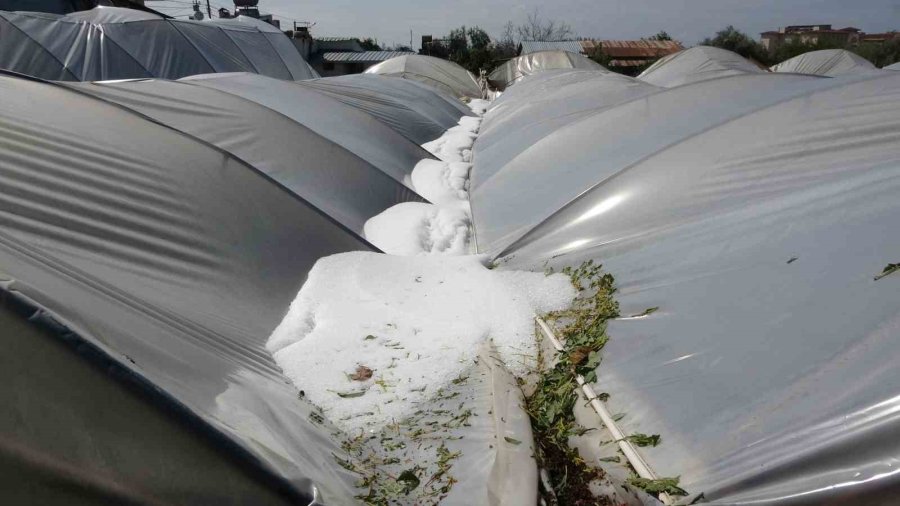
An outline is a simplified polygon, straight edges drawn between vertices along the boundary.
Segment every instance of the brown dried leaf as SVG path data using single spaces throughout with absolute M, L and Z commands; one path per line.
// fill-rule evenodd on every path
M 572 350 L 569 354 L 569 361 L 573 366 L 577 366 L 584 362 L 588 357 L 592 351 L 590 347 L 586 346 L 579 346 Z
M 358 381 L 363 382 L 369 380 L 373 375 L 373 370 L 363 365 L 359 365 L 355 373 L 350 375 L 350 379 L 354 381 Z

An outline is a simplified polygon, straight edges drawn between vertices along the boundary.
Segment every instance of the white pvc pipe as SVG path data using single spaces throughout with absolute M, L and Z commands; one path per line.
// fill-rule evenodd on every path
M 591 386 L 585 380 L 582 375 L 576 375 L 576 380 L 593 408 L 618 444 L 622 452 L 640 477 L 652 480 L 659 478 L 639 453 L 636 448 L 621 430 L 603 402 L 598 397 Z M 535 319 L 545 335 L 551 342 L 558 352 L 564 352 L 564 347 L 548 324 L 541 317 Z M 672 499 L 667 493 L 662 493 L 659 497 L 664 504 L 669 505 L 674 504 Z

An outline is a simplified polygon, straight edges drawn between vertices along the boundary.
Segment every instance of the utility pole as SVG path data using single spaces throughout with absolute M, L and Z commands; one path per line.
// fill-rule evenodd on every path
M 211 21 L 212 18 L 212 13 L 211 9 L 210 0 L 206 0 L 208 13 L 208 16 Z

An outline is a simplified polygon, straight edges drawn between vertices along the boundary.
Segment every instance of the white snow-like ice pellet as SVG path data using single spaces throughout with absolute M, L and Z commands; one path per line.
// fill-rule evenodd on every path
M 469 102 L 469 106 L 472 111 L 480 116 L 486 112 L 489 107 L 491 102 L 489 100 L 479 99 L 474 99 Z
M 426 159 L 418 162 L 411 175 L 412 186 L 420 196 L 435 204 L 443 204 L 468 200 L 468 181 L 471 164 L 463 162 L 443 162 L 436 160 Z
M 422 147 L 443 161 L 452 162 L 471 162 L 472 148 L 482 121 L 482 117 L 463 116 L 457 125 L 449 129 L 439 138 L 422 145 Z
M 395 205 L 364 223 L 364 237 L 383 252 L 394 255 L 409 256 L 424 254 L 463 255 L 470 254 L 469 245 L 471 220 L 467 201 L 460 201 L 455 204 L 435 205 L 424 203 L 409 202 Z
M 567 276 L 525 272 L 508 272 L 485 269 L 480 256 L 449 257 L 439 256 L 401 257 L 356 251 L 328 257 L 318 260 L 283 321 L 266 344 L 285 373 L 337 426 L 347 431 L 374 430 L 412 415 L 418 403 L 427 400 L 469 368 L 481 343 L 492 339 L 500 357 L 514 374 L 526 374 L 537 356 L 533 315 L 566 308 L 576 294 Z M 350 377 L 360 365 L 373 370 L 373 376 L 365 381 L 354 381 Z

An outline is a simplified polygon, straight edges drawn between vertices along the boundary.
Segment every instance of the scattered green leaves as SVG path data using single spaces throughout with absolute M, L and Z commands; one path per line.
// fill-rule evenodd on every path
M 584 461 L 576 450 L 569 447 L 568 438 L 585 432 L 576 422 L 573 410 L 579 398 L 577 375 L 581 375 L 589 382 L 596 382 L 596 371 L 602 359 L 601 351 L 607 342 L 606 325 L 608 320 L 618 316 L 618 306 L 612 297 L 615 292 L 613 276 L 603 272 L 601 266 L 589 261 L 576 268 L 565 268 L 562 272 L 570 277 L 578 295 L 570 309 L 545 315 L 545 320 L 556 325 L 556 334 L 565 345 L 557 363 L 551 369 L 541 371 L 534 393 L 526 400 L 526 410 L 530 415 L 535 436 L 536 456 L 542 468 L 548 469 L 550 482 L 558 504 L 587 504 L 594 499 L 588 484 L 595 479 L 603 476 L 603 472 Z
M 659 435 L 648 435 L 640 433 L 635 433 L 635 434 L 628 436 L 624 439 L 634 444 L 639 447 L 655 447 L 659 445 L 661 440 Z
M 895 263 L 893 264 L 888 264 L 883 270 L 881 274 L 875 276 L 874 280 L 877 281 L 900 270 L 900 263 Z
M 646 317 L 656 312 L 661 308 L 658 307 L 652 307 L 645 310 L 641 313 L 633 315 L 631 315 L 631 318 L 637 318 Z
M 661 478 L 654 480 L 636 477 L 633 477 L 628 479 L 628 483 L 649 493 L 656 494 L 666 493 L 672 496 L 686 496 L 687 492 L 678 486 L 680 479 L 679 477 L 669 478 Z
M 364 390 L 360 390 L 362 391 L 344 392 L 335 392 L 339 397 L 344 398 L 358 398 L 363 396 L 367 392 Z

